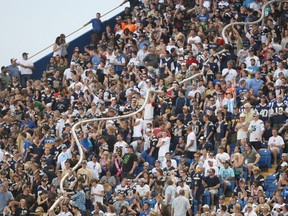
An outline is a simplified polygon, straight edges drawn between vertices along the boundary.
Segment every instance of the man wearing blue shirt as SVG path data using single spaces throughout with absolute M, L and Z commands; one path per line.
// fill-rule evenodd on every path
M 86 26 L 91 23 L 92 23 L 93 32 L 97 34 L 98 38 L 99 41 L 101 39 L 102 25 L 102 21 L 100 19 L 100 15 L 101 17 L 100 13 L 96 13 L 96 18 L 91 19 L 88 23 L 87 23 L 83 26 Z
M 168 178 L 166 182 L 167 188 L 166 186 L 165 195 L 165 206 L 166 204 L 169 212 L 171 211 L 171 206 L 173 201 L 176 196 L 176 189 L 173 185 L 173 182 L 171 178 Z
M 253 78 L 254 78 L 255 73 L 260 70 L 259 66 L 256 65 L 256 62 L 254 58 L 252 58 L 250 59 L 251 65 L 247 67 L 249 68 L 247 68 L 249 73 L 252 79 Z
M 11 77 L 16 77 L 19 81 L 20 79 L 20 77 L 21 73 L 18 67 L 16 61 L 18 60 L 14 58 L 13 57 L 10 61 L 11 63 L 12 64 L 6 67 L 7 71 L 11 71 L 10 72 Z
M 72 199 L 75 203 L 75 204 L 80 210 L 83 216 L 84 215 L 86 214 L 86 207 L 85 205 L 86 201 L 86 197 L 85 193 L 83 189 L 83 186 L 80 184 L 79 183 L 76 189 L 76 194 L 75 194 L 71 196 L 71 201 Z
M 150 214 L 150 203 L 146 202 L 145 202 L 143 206 L 143 210 L 141 212 L 139 216 L 149 216 Z
M 188 211 L 189 216 L 192 216 L 192 213 L 189 201 L 185 196 L 185 192 L 184 190 L 180 190 L 179 192 L 179 196 L 173 200 L 172 207 L 171 216 L 179 216 L 186 215 Z
M 9 191 L 8 190 L 8 186 L 4 183 L 3 182 L 0 186 L 0 212 L 1 216 L 3 214 L 3 210 L 6 205 L 7 205 L 7 201 L 12 200 L 14 200 L 14 198 L 11 192 Z
M 231 186 L 231 181 L 234 181 L 235 180 L 235 176 L 234 171 L 229 165 L 229 163 L 227 160 L 220 169 L 219 171 L 219 175 L 221 179 L 221 184 L 223 184 L 223 194 L 225 194 L 226 188 L 230 186 Z
M 254 95 L 258 95 L 258 91 L 261 89 L 264 82 L 264 81 L 260 79 L 260 72 L 256 72 L 255 74 L 255 78 L 252 79 L 250 83 L 250 88 L 253 88 L 253 91 Z

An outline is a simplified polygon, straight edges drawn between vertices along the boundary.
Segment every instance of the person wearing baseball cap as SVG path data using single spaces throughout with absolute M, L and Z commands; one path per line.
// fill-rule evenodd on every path
M 85 176 L 84 181 L 85 179 L 85 185 L 90 185 L 90 182 L 92 178 L 92 174 L 91 170 L 87 167 L 87 162 L 88 161 L 84 160 L 81 162 L 81 166 L 82 166 L 77 172 L 77 176 Z
M 12 79 L 14 77 L 18 79 L 16 80 L 20 80 L 21 72 L 19 69 L 19 67 L 17 65 L 17 59 L 15 58 L 11 58 L 10 62 L 11 64 L 5 68 L 9 71 L 10 71 Z
M 34 65 L 32 61 L 28 60 L 28 54 L 30 53 L 24 52 L 22 55 L 22 59 L 17 60 L 16 62 L 19 67 L 20 65 L 21 77 L 21 83 L 22 87 L 26 87 L 26 82 L 31 79 L 32 73 L 33 73 Z
M 70 159 L 71 157 L 72 159 L 72 153 L 74 149 L 74 145 L 75 145 L 74 141 L 72 141 L 70 146 L 68 149 L 66 144 L 62 144 L 61 147 L 62 152 L 58 155 L 57 160 L 57 165 L 58 169 L 60 166 L 62 170 L 65 169 L 65 164 L 66 160 Z
M 249 141 L 252 146 L 257 150 L 258 150 L 261 148 L 262 136 L 265 130 L 264 126 L 264 122 L 263 121 L 259 119 L 259 113 L 256 109 L 253 113 L 253 119 L 250 123 L 248 128 L 249 134 Z
M 123 159 L 122 166 L 122 178 L 125 177 L 130 178 L 130 179 L 134 178 L 134 173 L 138 163 L 138 156 L 134 153 L 134 149 L 132 145 L 128 145 L 127 150 L 127 154 L 126 152 L 122 158 Z

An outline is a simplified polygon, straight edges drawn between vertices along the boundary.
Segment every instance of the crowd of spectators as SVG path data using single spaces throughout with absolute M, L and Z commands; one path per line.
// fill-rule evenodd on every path
M 60 195 L 64 196 L 59 205 L 47 214 L 63 216 L 75 215 L 124 216 L 129 215 L 140 216 L 226 215 L 240 216 L 267 215 L 288 215 L 288 201 L 283 192 L 288 184 L 288 163 L 287 159 L 288 139 L 287 106 L 288 98 L 287 71 L 288 37 L 288 1 L 277 1 L 266 7 L 263 21 L 254 25 L 234 25 L 225 32 L 229 42 L 225 43 L 221 33 L 224 26 L 230 23 L 255 21 L 261 17 L 262 6 L 267 0 L 237 0 L 233 1 L 217 0 L 152 0 L 132 1 L 122 14 L 116 17 L 116 25 L 103 28 L 100 14 L 86 24 L 92 24 L 94 33 L 91 37 L 91 43 L 84 47 L 75 47 L 72 53 L 67 53 L 68 44 L 63 33 L 56 39 L 51 58 L 40 80 L 31 80 L 32 73 L 37 73 L 26 52 L 22 55 L 23 59 L 11 58 L 11 65 L 1 67 L 0 100 L 1 113 L 0 118 L 0 215 L 45 215 L 51 206 Z M 75 131 L 84 151 L 84 158 L 79 169 L 71 171 L 79 160 L 79 150 L 71 133 L 71 128 L 75 123 L 85 119 L 121 116 L 137 111 L 143 104 L 148 90 L 158 90 L 164 93 L 150 93 L 143 111 L 131 117 L 106 121 L 102 120 L 80 125 Z M 267 149 L 274 165 L 278 187 L 274 194 L 265 193 L 265 180 L 259 167 L 261 159 L 259 151 Z M 203 73 L 196 78 L 180 85 L 180 81 L 198 73 Z M 63 184 L 65 191 L 59 189 L 61 178 L 68 175 Z M 232 195 L 229 203 L 224 197 L 228 195 Z

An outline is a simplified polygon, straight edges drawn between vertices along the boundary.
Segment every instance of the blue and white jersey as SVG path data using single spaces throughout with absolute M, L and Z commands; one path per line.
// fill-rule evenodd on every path
M 261 104 L 261 103 L 257 105 L 256 108 L 256 109 L 260 115 L 260 119 L 265 122 L 266 121 L 270 118 L 270 109 L 269 105 L 265 103 L 266 104 Z
M 272 109 L 274 105 L 277 101 L 278 100 L 274 99 L 272 100 L 268 103 L 268 104 L 270 108 L 271 109 Z

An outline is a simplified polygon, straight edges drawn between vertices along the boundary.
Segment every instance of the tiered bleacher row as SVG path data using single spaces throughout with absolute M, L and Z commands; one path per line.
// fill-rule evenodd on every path
M 265 17 L 259 24 L 252 25 L 246 24 L 260 18 L 265 0 L 226 1 L 222 0 L 149 0 L 137 1 L 131 0 L 122 15 L 116 17 L 116 25 L 102 28 L 101 14 L 97 13 L 95 18 L 84 25 L 92 24 L 91 43 L 84 47 L 75 47 L 72 54 L 67 52 L 68 45 L 63 34 L 56 38 L 50 61 L 40 80 L 31 80 L 32 73 L 39 73 L 25 51 L 21 59 L 11 58 L 11 65 L 1 67 L 0 162 L 0 215 L 52 215 L 147 216 L 219 215 L 248 216 L 288 215 L 288 182 L 287 143 L 288 137 L 287 80 L 288 28 L 287 24 L 288 1 L 276 1 L 264 8 Z M 120 116 L 135 112 L 143 105 L 148 90 L 158 90 L 164 93 L 151 93 L 144 110 L 130 118 L 88 123 L 77 128 L 77 136 L 85 153 L 80 169 L 72 171 L 79 159 L 79 150 L 71 133 L 71 128 L 75 123 L 85 119 Z M 225 33 L 229 40 L 226 44 L 221 33 L 224 26 L 237 21 L 246 25 L 233 25 Z M 51 206 L 61 194 L 65 197 L 56 208 L 49 212 Z M 202 72 L 199 77 L 179 85 L 182 80 Z M 68 177 L 64 182 L 64 192 L 59 187 L 62 177 L 68 173 Z M 274 173 L 264 177 L 263 173 L 275 169 Z

